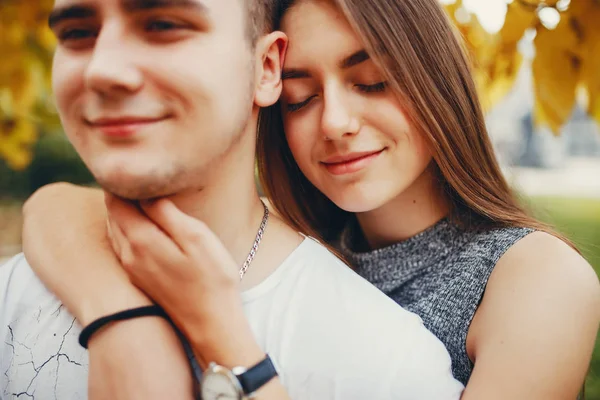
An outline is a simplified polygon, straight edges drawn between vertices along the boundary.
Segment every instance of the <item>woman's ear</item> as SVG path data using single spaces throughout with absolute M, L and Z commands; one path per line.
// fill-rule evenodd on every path
M 260 107 L 267 107 L 276 103 L 281 95 L 282 85 L 281 74 L 288 42 L 288 38 L 283 32 L 275 31 L 259 39 L 256 46 L 257 62 L 256 69 L 257 73 L 254 103 Z

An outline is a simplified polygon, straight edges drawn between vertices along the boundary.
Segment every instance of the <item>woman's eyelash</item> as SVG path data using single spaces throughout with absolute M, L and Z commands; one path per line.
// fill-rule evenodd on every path
M 380 82 L 375 84 L 369 85 L 364 85 L 360 84 L 356 85 L 357 88 L 362 91 L 368 93 L 377 92 L 381 92 L 385 90 L 387 86 L 387 82 Z
M 370 93 L 383 92 L 387 87 L 387 82 L 379 82 L 374 84 L 368 85 L 359 84 L 355 85 L 359 90 L 366 93 Z M 299 103 L 295 103 L 287 104 L 287 110 L 290 112 L 298 111 L 310 103 L 310 101 L 316 96 L 312 96 L 307 99 Z
M 290 112 L 298 111 L 299 110 L 306 106 L 315 96 L 312 96 L 302 102 L 296 103 L 287 104 L 286 109 Z

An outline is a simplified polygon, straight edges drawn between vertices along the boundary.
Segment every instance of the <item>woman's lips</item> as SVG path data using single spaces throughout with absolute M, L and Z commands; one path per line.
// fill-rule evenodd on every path
M 334 175 L 342 175 L 357 172 L 365 168 L 373 162 L 385 149 L 375 151 L 351 153 L 343 155 L 338 155 L 330 157 L 320 163 L 327 169 L 327 171 Z

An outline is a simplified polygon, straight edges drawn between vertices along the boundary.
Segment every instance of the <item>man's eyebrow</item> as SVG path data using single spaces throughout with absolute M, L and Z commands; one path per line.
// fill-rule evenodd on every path
M 56 8 L 52 11 L 48 19 L 48 24 L 50 28 L 52 28 L 61 22 L 65 20 L 78 19 L 82 19 L 94 17 L 97 15 L 97 10 L 93 7 L 89 5 L 72 5 L 68 6 Z
M 359 64 L 370 59 L 369 54 L 364 49 L 356 52 L 347 57 L 340 62 L 339 67 L 342 69 L 347 69 Z
M 186 8 L 194 11 L 198 11 L 204 14 L 208 14 L 208 9 L 205 4 L 198 0 L 123 0 L 121 1 L 123 9 L 127 12 L 133 12 L 164 8 Z

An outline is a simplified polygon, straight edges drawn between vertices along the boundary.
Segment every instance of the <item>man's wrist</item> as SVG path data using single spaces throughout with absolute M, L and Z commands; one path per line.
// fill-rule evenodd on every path
M 222 314 L 217 318 L 204 321 L 204 325 L 193 330 L 185 332 L 202 367 L 206 368 L 211 361 L 227 368 L 241 367 L 250 368 L 265 358 L 265 353 L 258 344 L 242 310 L 240 310 L 239 315 L 235 316 L 230 313 Z

